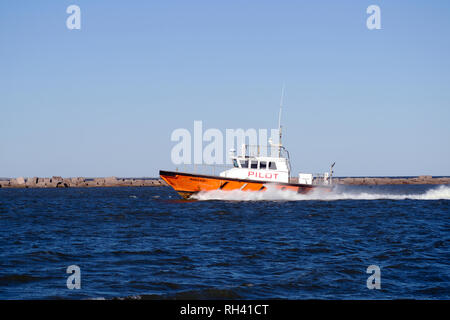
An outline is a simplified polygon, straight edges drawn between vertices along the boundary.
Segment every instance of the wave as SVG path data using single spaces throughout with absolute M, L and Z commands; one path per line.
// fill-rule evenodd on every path
M 236 190 L 228 191 L 218 190 L 203 192 L 193 195 L 193 198 L 197 200 L 216 200 L 239 201 L 299 201 L 318 200 L 325 201 L 348 200 L 438 200 L 450 200 L 450 186 L 444 185 L 439 186 L 421 193 L 401 194 L 372 191 L 353 190 L 343 189 L 338 186 L 330 192 L 319 190 L 314 190 L 307 194 L 300 194 L 291 190 L 283 190 L 277 189 L 272 186 L 268 186 L 266 191 L 262 192 L 255 192 Z

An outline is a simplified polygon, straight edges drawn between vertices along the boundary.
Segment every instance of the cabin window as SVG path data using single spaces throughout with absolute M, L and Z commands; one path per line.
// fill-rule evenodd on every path
M 251 168 L 253 169 L 257 169 L 258 163 L 257 161 L 251 161 Z
M 269 169 L 274 170 L 276 170 L 277 169 L 276 164 L 275 162 L 269 162 Z
M 265 161 L 261 161 L 260 164 L 260 169 L 266 169 L 267 166 L 267 162 Z
M 233 166 L 237 168 L 238 167 L 239 167 L 238 163 L 236 159 L 233 159 Z
M 241 167 L 242 168 L 248 168 L 248 160 L 242 160 L 240 161 Z

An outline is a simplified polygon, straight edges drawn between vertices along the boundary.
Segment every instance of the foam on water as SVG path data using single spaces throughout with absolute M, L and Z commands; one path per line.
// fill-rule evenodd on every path
M 338 186 L 332 191 L 328 192 L 320 190 L 315 190 L 307 194 L 300 194 L 291 190 L 280 190 L 270 186 L 263 192 L 253 192 L 237 190 L 229 191 L 216 190 L 205 192 L 201 192 L 193 196 L 194 199 L 201 200 L 223 200 L 246 201 L 290 201 L 321 200 L 325 201 L 346 200 L 380 200 L 384 199 L 391 200 L 404 200 L 408 199 L 415 200 L 450 200 L 450 186 L 442 185 L 441 186 L 431 189 L 423 193 L 410 194 L 381 193 L 378 191 L 370 192 L 358 190 L 353 190 L 343 189 Z

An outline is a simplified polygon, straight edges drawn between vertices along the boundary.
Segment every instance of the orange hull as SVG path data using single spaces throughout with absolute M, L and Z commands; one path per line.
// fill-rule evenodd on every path
M 194 194 L 203 191 L 223 190 L 226 191 L 236 190 L 249 191 L 266 191 L 266 185 L 270 182 L 229 178 L 217 176 L 202 175 L 178 172 L 166 171 L 160 171 L 160 177 L 184 198 L 186 199 L 190 197 Z M 282 190 L 292 190 L 296 192 L 304 194 L 309 192 L 316 188 L 321 188 L 332 189 L 328 187 L 310 185 L 285 183 L 269 183 L 272 185 Z

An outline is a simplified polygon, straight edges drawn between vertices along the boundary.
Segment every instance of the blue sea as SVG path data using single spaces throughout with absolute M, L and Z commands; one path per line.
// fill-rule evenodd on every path
M 221 192 L 202 194 L 192 201 L 182 200 L 172 189 L 165 187 L 74 188 L 64 189 L 0 189 L 0 299 L 273 299 L 450 299 L 450 186 L 402 185 L 398 186 L 341 186 L 329 194 L 300 195 L 269 190 L 266 194 L 232 193 Z M 69 289 L 67 268 L 74 265 L 79 267 L 80 289 Z M 368 289 L 367 282 L 371 274 L 366 269 L 373 265 L 379 267 L 379 289 Z

